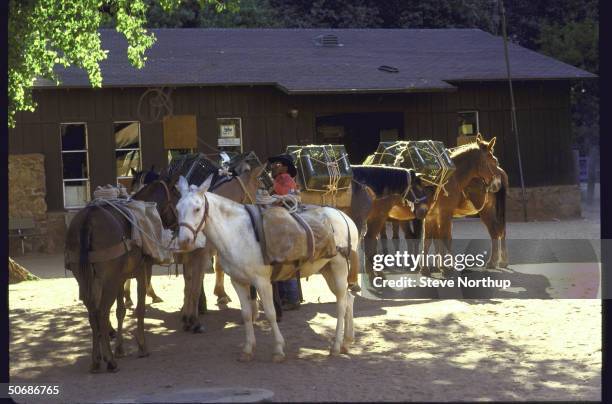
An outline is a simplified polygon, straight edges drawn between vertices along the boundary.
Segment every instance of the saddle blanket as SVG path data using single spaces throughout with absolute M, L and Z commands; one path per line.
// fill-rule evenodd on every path
M 337 253 L 333 229 L 322 208 L 315 206 L 311 206 L 299 213 L 291 213 L 283 207 L 274 206 L 263 209 L 260 205 L 244 205 L 250 215 L 262 249 L 264 261 L 267 265 L 288 264 L 293 264 L 325 258 L 333 258 Z

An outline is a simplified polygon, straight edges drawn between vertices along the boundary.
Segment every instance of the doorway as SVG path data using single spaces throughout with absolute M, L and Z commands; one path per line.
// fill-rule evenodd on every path
M 375 152 L 380 141 L 390 141 L 403 139 L 404 131 L 403 112 L 370 112 L 366 113 L 347 113 L 316 117 L 316 144 L 344 144 L 348 153 L 351 164 L 361 164 L 367 156 Z

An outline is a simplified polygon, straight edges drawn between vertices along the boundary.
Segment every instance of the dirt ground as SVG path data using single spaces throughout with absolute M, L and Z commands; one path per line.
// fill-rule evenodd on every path
M 319 274 L 302 283 L 306 302 L 298 311 L 286 312 L 280 327 L 287 343 L 287 360 L 282 364 L 271 363 L 273 336 L 262 312 L 256 327 L 257 346 L 254 361 L 245 364 L 237 361 L 245 336 L 236 295 L 226 277 L 226 289 L 233 300 L 227 308 L 221 309 L 214 305 L 212 274 L 206 276 L 206 293 L 209 298 L 209 313 L 202 317 L 207 329 L 202 335 L 181 331 L 178 312 L 182 304 L 183 280 L 157 271 L 152 283 L 164 302 L 147 306 L 146 335 L 151 355 L 141 359 L 136 357 L 135 320 L 128 311 L 126 319 L 126 357 L 119 360 L 119 373 L 89 374 L 91 339 L 85 308 L 78 299 L 77 283 L 73 278 L 64 278 L 62 256 L 19 257 L 19 262 L 43 279 L 9 286 L 10 326 L 10 373 L 12 382 L 60 384 L 62 402 L 93 402 L 114 401 L 133 402 L 144 395 L 162 392 L 171 394 L 197 388 L 239 387 L 269 389 L 275 401 L 452 401 L 493 400 L 498 401 L 601 400 L 601 301 L 596 299 L 570 300 L 503 299 L 491 300 L 370 300 L 358 296 L 354 302 L 356 340 L 349 355 L 330 358 L 328 352 L 335 325 L 335 300 Z M 509 223 L 508 238 L 574 238 L 595 239 L 599 236 L 599 204 L 583 211 L 584 218 L 566 222 Z M 479 221 L 456 221 L 454 237 L 487 237 Z
M 164 302 L 147 306 L 146 330 L 151 356 L 141 359 L 136 357 L 135 321 L 129 312 L 126 321 L 128 356 L 119 360 L 120 372 L 113 374 L 89 374 L 90 354 L 90 331 L 84 307 L 78 300 L 76 281 L 72 278 L 32 281 L 10 286 L 10 373 L 12 382 L 57 384 L 61 386 L 61 401 L 97 402 L 113 400 L 129 400 L 146 393 L 212 387 L 246 387 L 270 389 L 278 401 L 349 401 L 550 400 L 600 400 L 601 368 L 601 306 L 599 300 L 443 300 L 379 301 L 357 298 L 355 302 L 356 341 L 349 355 L 331 358 L 327 354 L 335 325 L 335 300 L 319 274 L 303 283 L 306 302 L 298 311 L 286 312 L 280 327 L 287 343 L 287 360 L 279 365 L 271 361 L 272 335 L 262 312 L 256 327 L 257 345 L 254 362 L 244 364 L 237 361 L 244 335 L 236 295 L 228 282 L 227 290 L 233 300 L 229 307 L 221 310 L 210 302 L 208 314 L 203 317 L 207 328 L 203 335 L 181 331 L 178 311 L 182 303 L 183 279 L 162 275 L 154 277 L 154 285 Z M 206 294 L 212 298 L 212 276 L 208 275 Z

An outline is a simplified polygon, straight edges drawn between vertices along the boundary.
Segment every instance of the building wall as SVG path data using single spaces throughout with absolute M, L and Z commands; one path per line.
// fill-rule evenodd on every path
M 386 111 L 402 112 L 404 116 L 404 134 L 407 139 L 439 139 L 449 147 L 456 146 L 457 110 L 479 110 L 480 132 L 487 138 L 497 136 L 496 154 L 509 174 L 512 187 L 520 185 L 515 141 L 511 131 L 510 106 L 507 83 L 469 83 L 455 83 L 460 90 L 450 93 L 289 96 L 271 87 L 192 87 L 175 89 L 172 94 L 173 114 L 196 114 L 200 151 L 210 154 L 216 142 L 216 118 L 241 117 L 244 150 L 254 150 L 261 159 L 282 152 L 289 144 L 306 144 L 315 142 L 315 117 L 335 114 Z M 17 114 L 17 128 L 9 130 L 9 154 L 40 153 L 45 155 L 47 204 L 50 211 L 63 209 L 59 123 L 87 122 L 91 188 L 115 182 L 113 121 L 140 121 L 143 167 L 163 167 L 167 164 L 163 144 L 162 122 L 146 123 L 138 110 L 139 99 L 146 89 L 142 88 L 120 89 L 69 89 L 36 91 L 34 95 L 38 105 L 36 112 Z M 525 182 L 527 186 L 568 185 L 576 183 L 571 152 L 569 86 L 566 81 L 515 82 L 517 114 Z M 294 119 L 287 112 L 291 109 L 298 109 L 298 116 Z

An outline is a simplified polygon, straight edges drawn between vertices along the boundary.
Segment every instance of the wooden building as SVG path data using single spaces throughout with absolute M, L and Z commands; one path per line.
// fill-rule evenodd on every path
M 104 80 L 102 89 L 91 89 L 85 72 L 74 68 L 58 70 L 61 86 L 41 80 L 36 83 L 34 97 L 39 106 L 34 113 L 18 113 L 16 128 L 9 130 L 9 153 L 13 155 L 33 153 L 44 154 L 47 210 L 55 213 L 83 205 L 97 185 L 113 184 L 129 174 L 128 168 L 165 167 L 169 154 L 194 149 L 210 154 L 221 144 L 227 149 L 254 150 L 261 159 L 282 152 L 288 144 L 345 143 L 352 163 L 359 163 L 375 149 L 380 139 L 436 139 L 453 148 L 459 137 L 481 132 L 487 138 L 497 136 L 496 156 L 508 172 L 512 188 L 520 184 L 515 140 L 511 133 L 510 100 L 501 38 L 476 29 L 411 30 L 355 29 L 153 29 L 157 40 L 142 71 L 131 67 L 126 59 L 126 41 L 114 31 L 102 31 L 103 48 L 109 50 L 108 59 L 101 64 Z M 576 176 L 571 148 L 569 80 L 592 79 L 595 75 L 510 43 L 510 57 L 515 95 L 525 182 L 529 188 L 570 187 L 561 192 L 575 192 Z

